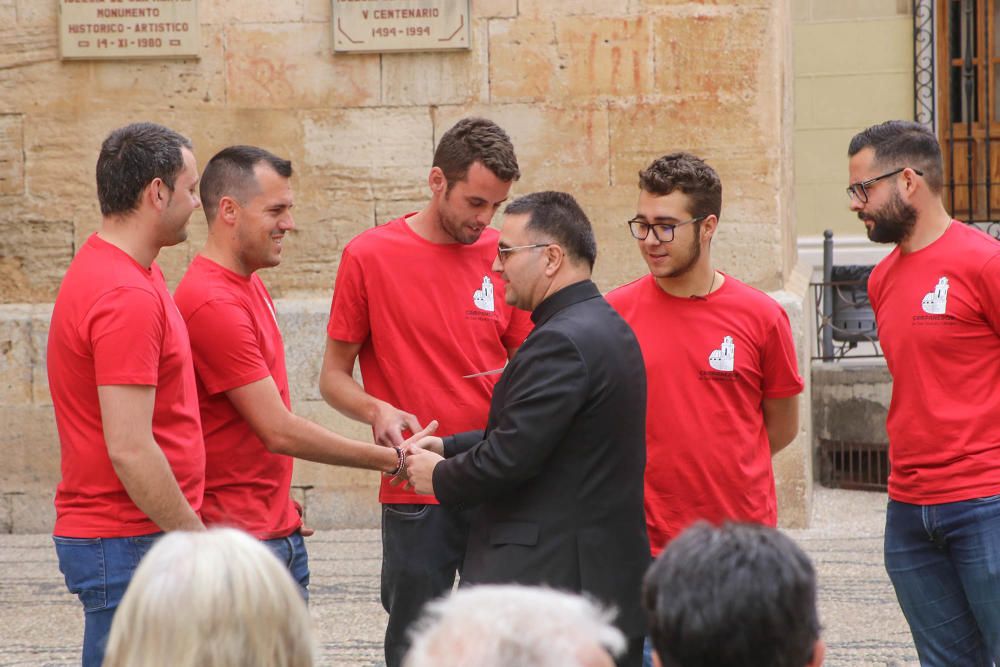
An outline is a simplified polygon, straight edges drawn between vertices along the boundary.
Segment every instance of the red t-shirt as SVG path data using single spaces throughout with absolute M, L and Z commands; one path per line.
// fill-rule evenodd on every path
M 497 253 L 498 231 L 487 227 L 475 244 L 434 244 L 416 234 L 403 217 L 360 234 L 345 247 L 338 272 L 327 333 L 331 339 L 352 343 L 363 343 L 358 359 L 366 392 L 416 416 L 421 424 L 439 420 L 438 436 L 485 428 L 492 391 L 499 375 L 462 378 L 467 375 L 503 367 L 507 360 L 506 348 L 518 347 L 531 329 L 530 314 L 504 304 L 504 285 L 490 270 Z M 383 478 L 379 499 L 384 503 L 437 503 L 432 495 L 420 495 L 392 486 Z
M 154 262 L 149 270 L 95 234 L 89 238 L 74 258 L 64 278 L 54 306 L 48 338 L 47 369 L 60 440 L 62 479 L 56 490 L 56 536 L 80 538 L 139 536 L 161 531 L 132 501 L 112 466 L 105 441 L 97 389 L 98 385 L 147 385 L 156 387 L 152 431 L 185 497 L 196 512 L 201 507 L 204 479 L 204 450 L 188 336 L 182 320 L 166 288 L 162 273 Z
M 206 525 L 236 526 L 262 540 L 288 536 L 300 527 L 301 519 L 290 494 L 294 458 L 270 452 L 250 426 L 235 409 L 225 392 L 271 376 L 287 409 L 291 409 L 283 343 L 270 296 L 258 276 L 243 277 L 198 254 L 193 260 L 175 292 L 175 299 L 188 327 L 196 372 L 206 452 L 206 481 L 202 516 Z
M 1000 243 L 976 229 L 954 220 L 943 236 L 920 251 L 904 254 L 897 247 L 874 268 L 869 281 L 869 294 L 876 317 L 879 337 L 894 383 L 887 423 L 890 447 L 889 497 L 912 504 L 933 504 L 966 500 L 1000 493 Z
M 645 502 L 648 530 L 653 556 L 689 525 L 701 518 L 717 524 L 729 519 L 776 525 L 776 500 L 769 442 L 762 412 L 762 399 L 791 397 L 801 392 L 804 386 L 797 370 L 796 355 L 787 314 L 771 297 L 727 275 L 721 288 L 704 298 L 678 298 L 665 293 L 649 274 L 608 293 L 607 300 L 633 328 L 642 350 L 647 372 L 647 460 L 645 476 Z

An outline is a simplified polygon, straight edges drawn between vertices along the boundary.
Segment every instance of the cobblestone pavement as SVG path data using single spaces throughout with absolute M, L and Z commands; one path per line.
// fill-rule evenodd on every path
M 819 571 L 821 616 L 829 666 L 874 665 L 895 667 L 918 664 L 910 637 L 882 566 L 881 550 L 885 503 L 884 494 L 830 490 L 817 487 L 814 502 L 814 517 L 811 529 L 787 531 L 810 553 Z M 343 530 L 320 533 L 308 540 L 312 572 L 311 607 L 323 666 L 381 666 L 381 644 L 385 615 L 379 603 L 380 538 L 378 530 Z M 13 666 L 66 665 L 77 662 L 82 628 L 82 613 L 75 598 L 65 590 L 48 535 L 1 535 L 0 544 L 0 664 Z

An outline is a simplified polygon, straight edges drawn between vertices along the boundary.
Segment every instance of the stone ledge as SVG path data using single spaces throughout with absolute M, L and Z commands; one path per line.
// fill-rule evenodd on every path
M 55 522 L 55 508 L 53 502 L 55 485 L 50 489 L 35 489 L 0 493 L 0 533 L 13 533 L 17 534 L 36 533 L 51 533 Z
M 297 487 L 302 489 L 304 517 L 307 526 L 317 530 L 326 530 L 352 528 L 379 528 L 381 514 L 377 488 L 363 487 L 352 487 L 336 490 Z

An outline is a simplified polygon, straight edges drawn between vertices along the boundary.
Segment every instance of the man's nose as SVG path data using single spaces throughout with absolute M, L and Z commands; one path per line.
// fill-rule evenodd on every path
M 295 229 L 295 225 L 293 217 L 290 213 L 279 220 L 279 229 L 286 230 L 291 230 Z
M 495 258 L 494 257 L 493 263 L 491 268 L 493 272 L 499 274 L 503 272 L 503 265 L 501 261 L 499 252 Z
M 476 221 L 480 224 L 487 226 L 490 224 L 494 215 L 494 210 L 487 207 L 477 213 L 475 217 Z

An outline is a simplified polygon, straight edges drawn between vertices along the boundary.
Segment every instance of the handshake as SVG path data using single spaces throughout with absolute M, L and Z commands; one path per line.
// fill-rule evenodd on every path
M 415 490 L 419 494 L 434 495 L 432 474 L 434 467 L 444 458 L 443 439 L 433 435 L 439 424 L 433 419 L 427 426 L 417 431 L 397 447 L 399 454 L 399 466 L 394 475 L 383 473 L 393 478 L 390 483 L 394 486 L 404 485 L 405 489 Z

